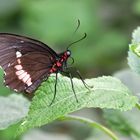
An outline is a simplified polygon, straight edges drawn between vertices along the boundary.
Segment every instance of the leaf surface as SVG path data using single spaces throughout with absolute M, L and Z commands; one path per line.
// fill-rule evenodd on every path
M 128 88 L 121 83 L 120 80 L 110 76 L 105 76 L 98 78 L 88 79 L 84 81 L 89 85 L 94 87 L 89 90 L 84 87 L 83 83 L 78 79 L 74 78 L 73 80 L 74 86 L 75 91 L 78 98 L 78 103 L 77 103 L 73 92 L 71 86 L 70 79 L 61 75 L 58 76 L 57 94 L 55 100 L 51 106 L 48 106 L 51 102 L 54 95 L 54 89 L 55 77 L 51 76 L 48 80 L 41 85 L 36 92 L 32 102 L 30 108 L 28 115 L 20 126 L 18 131 L 18 135 L 29 128 L 31 128 L 44 125 L 53 121 L 67 114 L 78 110 L 86 107 L 87 108 L 93 107 L 96 108 L 106 108 L 117 109 L 123 111 L 129 110 L 130 109 L 135 106 L 138 100 L 137 97 L 133 96 Z
M 22 120 L 27 114 L 30 102 L 21 95 L 17 95 L 13 94 L 7 97 L 2 97 L 1 95 L 0 100 L 0 129 L 4 129 L 11 125 L 12 124 L 16 123 Z

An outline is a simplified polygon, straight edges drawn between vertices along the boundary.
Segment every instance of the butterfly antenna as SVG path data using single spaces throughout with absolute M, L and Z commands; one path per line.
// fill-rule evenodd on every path
M 75 34 L 79 28 L 80 26 L 80 20 L 78 18 L 77 23 L 78 21 L 77 27 L 74 32 L 73 34 Z
M 68 45 L 67 50 L 74 44 L 75 44 L 81 41 L 87 37 L 87 35 L 88 34 L 84 33 L 84 36 L 78 40 L 75 41 Z

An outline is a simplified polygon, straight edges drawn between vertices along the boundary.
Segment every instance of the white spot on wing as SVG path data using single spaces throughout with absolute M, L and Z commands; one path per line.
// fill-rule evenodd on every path
M 22 40 L 19 42 L 24 43 L 24 41 Z
M 16 90 L 15 88 L 14 91 L 18 92 L 17 88 Z
M 8 66 L 9 68 L 11 64 L 9 62 Z
M 17 59 L 18 58 L 22 56 L 21 52 L 17 51 L 16 54 Z

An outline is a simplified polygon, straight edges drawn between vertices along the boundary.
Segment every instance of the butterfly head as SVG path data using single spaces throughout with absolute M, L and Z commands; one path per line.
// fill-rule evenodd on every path
M 71 66 L 74 62 L 74 59 L 75 58 L 71 57 L 71 52 L 68 48 L 64 53 L 63 56 L 65 63 L 69 57 L 70 58 L 72 59 Z
M 67 61 L 68 58 L 71 57 L 71 51 L 70 50 L 66 50 L 66 51 L 60 54 L 60 60 L 59 61 L 63 63 L 63 62 Z
M 70 57 L 71 55 L 71 51 L 69 50 L 65 50 L 67 51 L 63 54 L 67 57 Z

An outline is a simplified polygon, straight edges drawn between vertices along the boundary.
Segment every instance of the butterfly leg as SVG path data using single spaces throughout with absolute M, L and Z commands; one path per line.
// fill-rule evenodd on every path
M 55 80 L 54 95 L 53 98 L 49 106 L 51 106 L 54 101 L 56 97 L 57 87 L 58 74 L 59 73 L 56 73 Z
M 62 72 L 70 77 L 71 87 L 72 85 L 72 90 L 75 96 L 76 101 L 78 102 L 78 97 L 77 99 L 76 93 L 74 87 L 74 85 L 72 79 L 72 74 L 68 71 L 62 71 Z M 68 70 L 68 69 L 67 68 L 67 70 Z
M 70 79 L 73 92 L 75 96 L 77 103 L 78 101 L 78 97 L 77 99 L 76 93 L 74 87 L 74 85 L 72 79 L 72 74 L 69 72 L 68 72 Z
M 79 77 L 83 83 L 85 87 L 89 90 L 91 90 L 89 89 L 94 87 L 92 86 L 87 85 L 87 84 L 83 79 L 79 71 L 77 69 L 76 72 Z

